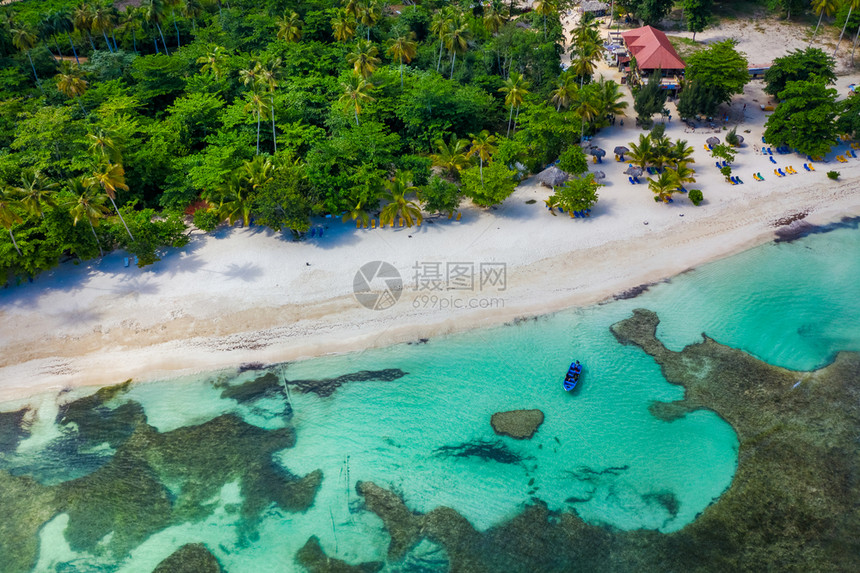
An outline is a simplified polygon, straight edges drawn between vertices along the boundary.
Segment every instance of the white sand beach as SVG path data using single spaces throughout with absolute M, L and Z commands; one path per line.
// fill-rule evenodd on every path
M 773 177 L 770 160 L 754 151 L 753 142 L 760 141 L 761 126 L 750 123 L 751 132 L 734 165 L 745 184 L 730 186 L 708 159 L 702 145 L 710 133 L 685 133 L 682 123 L 673 121 L 666 125 L 670 137 L 685 137 L 696 150 L 696 170 L 706 203 L 696 208 L 683 196 L 671 204 L 655 203 L 646 185 L 631 185 L 621 171 L 628 165 L 611 159 L 597 166 L 608 175 L 598 203 L 588 220 L 550 215 L 543 202 L 551 191 L 532 180 L 526 180 L 506 202 L 495 210 L 465 209 L 461 222 L 430 218 L 419 228 L 360 230 L 335 218 L 317 221 L 326 228 L 323 237 L 297 242 L 260 228 L 221 229 L 211 236 L 196 233 L 188 247 L 167 252 L 162 261 L 146 268 L 124 267 L 121 252 L 81 265 L 65 264 L 27 284 L 0 290 L 0 313 L 4 327 L 0 336 L 0 402 L 65 387 L 162 378 L 237 366 L 249 362 L 278 362 L 426 338 L 603 300 L 633 287 L 667 278 L 703 263 L 772 239 L 778 220 L 805 214 L 804 221 L 817 224 L 860 215 L 860 158 L 845 164 L 817 163 L 815 173 L 802 170 L 804 159 L 793 155 L 775 156 L 781 166 L 794 165 L 800 173 L 781 178 Z M 392 263 L 402 275 L 405 287 L 398 303 L 386 310 L 368 310 L 355 301 L 352 284 L 359 266 L 375 259 Z M 414 289 L 415 266 L 436 262 L 475 264 L 475 289 L 434 292 Z M 639 132 L 630 123 L 605 130 L 592 141 L 610 150 L 635 138 Z M 505 289 L 477 284 L 480 263 L 505 263 L 507 270 Z M 423 298 L 433 294 L 466 308 L 443 308 Z M 839 182 L 828 181 L 824 172 L 832 167 L 842 172 Z M 751 173 L 761 172 L 767 181 L 755 182 Z M 493 308 L 467 308 L 472 303 Z
M 614 161 L 612 150 L 639 138 L 630 110 L 627 122 L 602 130 L 592 141 L 609 152 L 602 164 L 589 166 L 607 173 L 598 203 L 587 220 L 551 215 L 543 203 L 551 191 L 529 178 L 498 208 L 485 210 L 465 205 L 461 222 L 430 218 L 419 228 L 360 230 L 335 218 L 314 221 L 325 229 L 323 236 L 300 241 L 259 228 L 220 229 L 210 236 L 195 232 L 188 247 L 166 252 L 160 262 L 145 268 L 124 267 L 122 252 L 80 265 L 67 263 L 24 284 L 0 290 L 0 403 L 73 386 L 113 384 L 128 379 L 151 380 L 239 366 L 249 362 L 272 363 L 412 341 L 605 300 L 634 287 L 659 280 L 772 239 L 781 219 L 802 218 L 805 223 L 822 224 L 860 214 L 860 158 L 838 164 L 833 157 L 848 150 L 846 145 L 835 150 L 810 173 L 803 168 L 804 156 L 774 155 L 779 167 L 793 166 L 799 173 L 776 178 L 771 161 L 759 152 L 765 117 L 758 104 L 765 101 L 761 82 L 750 83 L 745 94 L 733 102 L 730 126 L 747 139 L 732 167 L 744 185 L 726 183 L 702 146 L 708 137 L 725 135 L 701 129 L 688 133 L 675 112 L 666 127 L 668 137 L 686 139 L 695 150 L 697 184 L 687 186 L 702 189 L 706 202 L 697 208 L 681 195 L 671 204 L 655 203 L 646 184 L 631 185 L 623 171 L 628 164 Z M 387 310 L 367 310 L 353 297 L 353 281 L 361 264 L 386 260 L 399 270 L 405 286 L 399 302 Z M 472 263 L 477 276 L 473 290 L 415 290 L 416 263 L 425 275 L 428 263 Z M 480 289 L 478 273 L 482 262 L 506 264 L 505 290 L 489 284 Z M 856 77 L 842 76 L 837 87 L 843 97 Z M 831 168 L 842 174 L 834 183 L 824 175 Z M 739 47 L 749 53 L 757 40 Z M 752 174 L 761 172 L 766 181 L 756 181 Z

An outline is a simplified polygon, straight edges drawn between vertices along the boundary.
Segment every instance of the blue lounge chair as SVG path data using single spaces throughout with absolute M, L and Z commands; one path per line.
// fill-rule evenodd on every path
M 321 238 L 323 236 L 324 228 L 320 227 L 317 231 L 317 236 Z
M 736 181 L 740 184 L 744 184 L 742 180 L 738 177 L 736 177 Z
M 763 144 L 766 143 L 764 136 L 762 136 L 761 140 Z
M 635 184 L 632 176 L 629 176 L 628 179 L 630 184 Z
M 633 179 L 636 184 L 639 184 L 640 182 L 638 178 L 634 176 Z
M 773 157 L 769 157 L 770 160 L 773 164 L 777 164 L 777 162 Z
M 682 187 L 680 187 L 679 190 L 679 192 L 683 193 L 687 193 L 689 191 L 686 188 Z
M 308 237 L 311 238 L 315 237 L 316 233 L 316 228 L 311 228 L 308 234 Z
M 804 163 L 803 166 L 804 167 L 806 171 L 811 171 L 808 164 Z
M 773 149 L 771 148 L 766 149 L 768 150 L 768 154 L 772 156 L 773 154 Z
M 721 167 L 720 163 L 715 161 L 715 165 L 718 169 L 719 168 Z
M 129 267 L 129 259 L 130 258 L 126 257 L 124 259 L 124 267 Z
M 781 169 L 777 169 L 777 173 L 778 172 L 780 176 L 785 176 L 785 174 Z

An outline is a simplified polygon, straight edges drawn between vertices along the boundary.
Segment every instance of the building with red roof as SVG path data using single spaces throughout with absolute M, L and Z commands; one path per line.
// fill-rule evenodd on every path
M 651 26 L 644 26 L 632 30 L 621 32 L 620 35 L 631 58 L 631 63 L 635 59 L 635 72 L 641 78 L 649 77 L 655 70 L 661 70 L 663 78 L 684 75 L 685 63 L 677 53 L 665 34 Z

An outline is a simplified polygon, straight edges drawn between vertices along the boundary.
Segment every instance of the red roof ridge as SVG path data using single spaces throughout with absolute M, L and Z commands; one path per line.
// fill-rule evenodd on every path
M 639 69 L 685 69 L 685 64 L 675 50 L 665 33 L 651 26 L 644 26 L 631 30 L 620 32 L 628 49 L 636 59 Z

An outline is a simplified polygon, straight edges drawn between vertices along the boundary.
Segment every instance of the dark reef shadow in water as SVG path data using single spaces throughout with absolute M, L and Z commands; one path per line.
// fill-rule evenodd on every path
M 801 219 L 794 220 L 787 225 L 778 228 L 775 232 L 776 236 L 775 243 L 780 243 L 784 242 L 789 243 L 814 234 L 821 234 L 844 228 L 855 229 L 860 228 L 860 217 L 844 217 L 839 221 L 824 225 L 813 225 Z
M 437 456 L 444 457 L 476 458 L 486 461 L 493 461 L 505 464 L 517 464 L 527 459 L 533 459 L 533 458 L 520 455 L 509 448 L 506 444 L 499 440 L 474 440 L 463 444 L 441 446 L 435 450 Z

